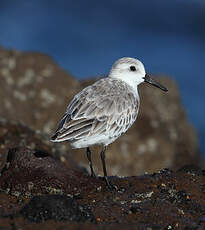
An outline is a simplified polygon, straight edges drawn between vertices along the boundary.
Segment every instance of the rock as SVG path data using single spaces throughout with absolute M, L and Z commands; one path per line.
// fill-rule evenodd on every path
M 1 87 L 0 95 L 1 109 L 0 116 L 16 121 L 21 121 L 26 125 L 37 130 L 50 134 L 56 128 L 56 122 L 64 112 L 65 108 L 64 106 L 69 102 L 77 90 L 79 90 L 80 86 L 79 82 L 77 81 L 64 71 L 57 66 L 48 56 L 39 53 L 31 52 L 22 52 L 0 48 L 0 85 L 5 87 Z
M 166 167 L 174 169 L 178 169 L 186 164 L 194 164 L 200 166 L 202 163 L 195 131 L 187 120 L 186 115 L 181 104 L 179 91 L 174 81 L 166 77 L 162 77 L 159 79 L 169 90 L 167 94 L 155 88 L 144 85 L 140 86 L 141 107 L 137 120 L 131 128 L 114 143 L 108 147 L 107 156 L 108 175 L 124 175 L 124 176 L 141 174 L 145 172 L 153 172 Z M 0 99 L 1 107 L 0 116 L 13 120 L 21 121 L 26 125 L 43 133 L 47 133 L 50 137 L 57 127 L 59 121 L 72 97 L 84 87 L 93 82 L 93 80 L 80 82 L 76 80 L 57 66 L 50 58 L 45 55 L 37 53 L 21 52 L 0 48 L 0 84 L 5 86 L 0 90 Z M 69 165 L 71 153 L 74 160 L 82 165 L 88 167 L 88 163 L 85 154 L 85 150 L 72 150 L 67 143 L 49 144 L 60 150 L 60 157 Z M 101 150 L 100 147 L 94 147 L 92 156 L 94 161 L 94 167 L 97 172 L 102 174 L 102 168 L 99 155 Z
M 25 147 L 18 149 L 11 149 L 8 154 L 7 165 L 1 172 L 0 183 L 0 228 L 5 229 L 47 229 L 123 229 L 203 229 L 205 226 L 204 216 L 205 210 L 205 173 L 197 167 L 185 167 L 175 172 L 166 168 L 156 173 L 139 176 L 122 178 L 116 177 L 110 177 L 110 181 L 118 188 L 115 190 L 109 190 L 101 177 L 92 178 L 85 172 L 74 169 L 68 168 L 60 161 L 53 158 L 49 154 L 45 156 L 39 156 L 35 151 Z M 48 195 L 55 193 L 59 195 Z
M 37 150 L 32 150 L 29 148 L 23 148 L 16 148 L 10 149 L 7 157 L 7 161 L 4 168 L 1 170 L 0 185 L 1 190 L 13 195 L 18 196 L 22 195 L 28 197 L 35 195 L 42 194 L 68 194 L 72 193 L 71 197 L 72 196 L 77 193 L 80 187 L 81 191 L 86 184 L 86 189 L 88 189 L 87 183 L 92 181 L 88 175 L 88 174 L 79 169 L 74 171 L 72 168 L 67 168 L 67 166 L 60 161 L 54 158 L 50 155 L 45 152 L 40 152 Z M 92 183 L 89 183 L 90 189 L 92 189 Z
M 4 119 L 0 119 L 0 171 L 4 166 L 5 164 L 7 159 L 7 155 L 10 149 L 17 148 L 24 148 L 25 146 L 31 150 L 35 151 L 35 156 L 41 158 L 49 156 L 52 157 L 60 159 L 64 162 L 64 158 L 61 155 L 58 149 L 55 148 L 55 146 L 50 144 L 48 136 L 44 135 L 42 135 L 38 132 L 32 130 L 24 125 L 17 122 L 9 121 L 9 122 Z M 79 168 L 73 160 L 67 155 L 67 161 L 65 162 L 68 167 L 73 168 Z
M 95 220 L 91 211 L 88 209 L 77 204 L 75 200 L 64 195 L 48 195 L 46 196 L 37 196 L 32 198 L 29 203 L 20 210 L 20 214 L 26 219 L 27 219 L 32 222 L 43 222 L 48 220 L 53 219 L 56 221 L 71 221 L 82 222 L 89 221 L 94 222 Z

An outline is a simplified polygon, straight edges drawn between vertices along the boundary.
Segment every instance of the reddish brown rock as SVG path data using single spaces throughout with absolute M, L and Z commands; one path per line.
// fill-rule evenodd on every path
M 0 116 L 9 119 L 16 121 L 20 121 L 30 127 L 45 133 L 49 133 L 56 127 L 56 122 L 64 112 L 65 108 L 64 106 L 68 103 L 77 90 L 79 90 L 80 85 L 78 81 L 77 81 L 55 64 L 50 57 L 40 53 L 30 52 L 22 52 L 0 48 L 0 85 L 5 87 L 1 87 L 0 94 L 1 109 Z
M 110 191 L 106 186 L 105 182 L 100 177 L 92 178 L 81 171 L 68 168 L 61 162 L 49 156 L 40 157 L 34 150 L 24 148 L 10 150 L 7 161 L 7 166 L 2 170 L 0 180 L 0 227 L 8 229 L 14 228 L 19 229 L 84 229 L 88 228 L 93 229 L 112 229 L 116 228 L 121 229 L 201 229 L 205 226 L 205 172 L 197 167 L 185 167 L 176 172 L 165 169 L 157 173 L 135 177 L 127 177 L 123 178 L 113 177 L 110 178 L 111 182 L 116 185 L 117 189 Z M 58 196 L 48 194 L 58 193 Z M 38 194 L 35 198 L 28 198 Z
M 52 156 L 59 159 L 60 158 L 63 162 L 64 160 L 59 151 L 52 145 L 50 145 L 49 139 L 46 135 L 42 135 L 38 132 L 32 130 L 24 125 L 17 122 L 9 121 L 9 122 L 4 119 L 0 118 L 0 170 L 4 167 L 7 157 L 7 155 L 10 149 L 15 148 L 24 148 L 25 146 L 31 150 L 35 151 L 36 155 L 40 156 L 38 157 Z M 67 157 L 67 161 L 65 162 L 68 167 L 73 168 L 78 168 L 78 167 L 70 157 L 70 160 L 68 155 Z
M 78 192 L 79 188 L 83 191 L 83 186 L 88 192 L 88 186 L 92 191 L 92 179 L 90 179 L 89 175 L 83 172 L 83 170 L 76 170 L 69 168 L 64 164 L 60 161 L 54 158 L 46 152 L 36 150 L 32 150 L 29 148 L 23 148 L 16 148 L 10 149 L 7 157 L 7 161 L 4 168 L 2 170 L 0 180 L 0 186 L 2 190 L 11 194 L 17 195 L 31 196 L 35 194 L 68 194 L 72 193 L 72 195 Z

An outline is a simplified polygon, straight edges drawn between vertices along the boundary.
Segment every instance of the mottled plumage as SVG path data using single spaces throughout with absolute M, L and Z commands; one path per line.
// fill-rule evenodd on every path
M 78 148 L 87 147 L 94 144 L 105 144 L 107 145 L 111 143 L 127 130 L 133 123 L 137 116 L 139 105 L 139 98 L 135 91 L 127 84 L 121 80 L 109 78 L 105 78 L 98 81 L 92 85 L 87 87 L 75 96 L 69 105 L 63 117 L 55 134 L 54 135 L 55 141 L 60 141 L 69 140 L 74 148 Z M 99 139 L 103 141 L 100 143 Z

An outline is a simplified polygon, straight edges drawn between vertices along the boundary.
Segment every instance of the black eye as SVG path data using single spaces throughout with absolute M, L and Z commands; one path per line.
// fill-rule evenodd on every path
M 136 67 L 134 66 L 130 66 L 130 70 L 132 71 L 136 71 Z

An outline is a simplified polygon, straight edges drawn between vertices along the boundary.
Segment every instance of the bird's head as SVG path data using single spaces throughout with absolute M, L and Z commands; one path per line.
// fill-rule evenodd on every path
M 145 82 L 153 85 L 156 87 L 157 87 L 164 91 L 168 91 L 166 88 L 152 78 L 147 74 L 146 74 L 144 66 L 140 61 L 134 58 L 125 57 L 116 61 L 113 65 L 110 71 L 109 76 L 110 77 L 119 79 L 127 83 L 131 86 L 135 88 L 141 83 Z

